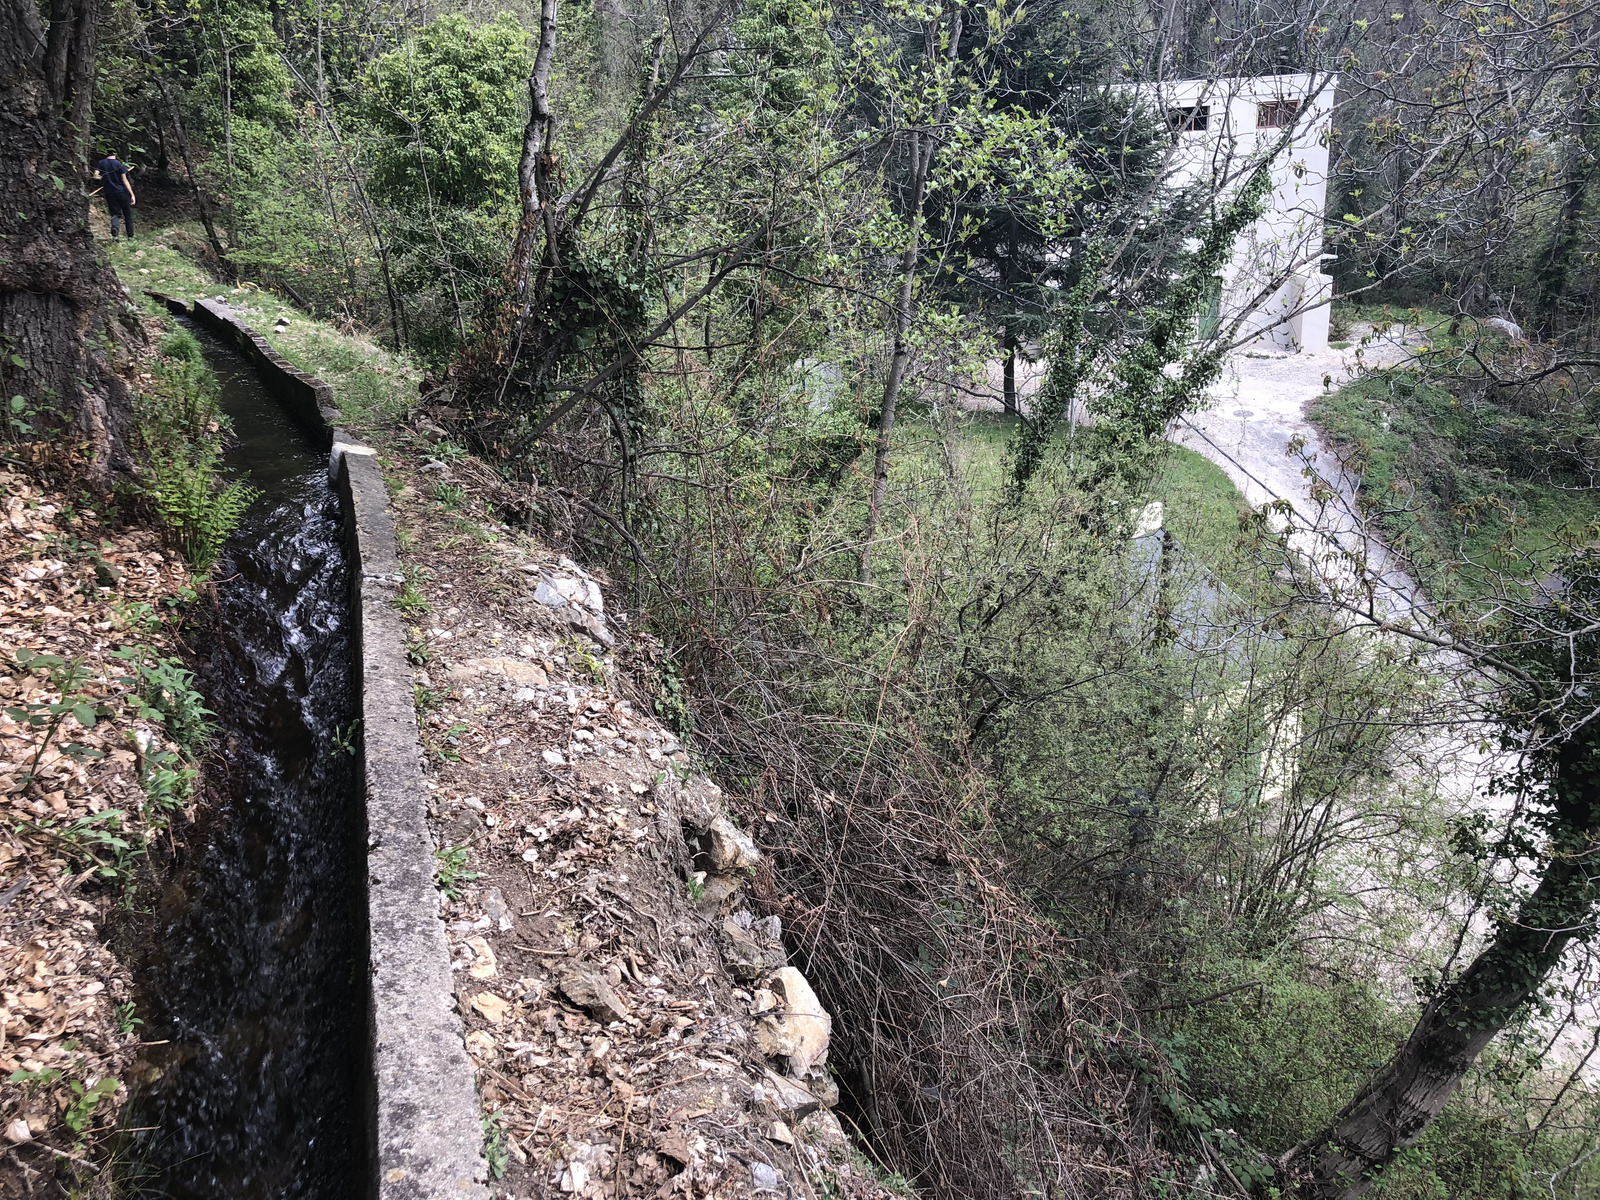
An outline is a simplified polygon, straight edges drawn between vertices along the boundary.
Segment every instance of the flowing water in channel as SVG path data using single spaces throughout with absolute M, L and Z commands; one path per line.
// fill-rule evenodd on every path
M 356 832 L 357 761 L 345 750 L 354 710 L 350 613 L 338 502 L 327 481 L 326 457 L 277 405 L 244 358 L 198 329 L 238 440 L 228 460 L 262 495 L 249 509 L 216 568 L 218 611 L 201 686 L 218 718 L 205 807 L 187 836 L 183 859 L 157 903 L 140 1010 L 146 1038 L 171 1040 L 149 1051 L 161 1077 L 146 1088 L 132 1124 L 143 1128 L 131 1151 L 144 1191 L 176 1200 L 339 1200 L 360 1194 L 364 1159 L 357 1079 L 363 1032 L 359 938 L 351 869 Z

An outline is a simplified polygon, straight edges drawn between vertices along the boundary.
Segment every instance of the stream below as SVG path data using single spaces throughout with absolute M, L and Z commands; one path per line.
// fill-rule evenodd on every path
M 207 658 L 198 669 L 202 689 L 216 717 L 206 796 L 151 918 L 139 1008 L 150 1059 L 158 1075 L 137 1101 L 131 1157 L 140 1189 L 175 1200 L 345 1198 L 363 1193 L 364 1144 L 358 1078 L 364 1035 L 360 909 L 350 879 L 358 828 L 358 761 L 349 750 L 356 699 L 352 679 L 352 632 L 339 503 L 327 480 L 326 453 L 286 415 L 246 360 L 207 332 L 191 325 L 222 385 L 222 404 L 235 429 L 227 464 L 260 492 L 218 562 L 215 612 Z

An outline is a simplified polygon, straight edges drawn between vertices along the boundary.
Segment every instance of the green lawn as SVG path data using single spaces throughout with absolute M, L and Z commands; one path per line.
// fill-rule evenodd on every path
M 1148 499 L 1163 502 L 1165 527 L 1206 564 L 1219 569 L 1230 560 L 1238 542 L 1240 516 L 1248 512 L 1244 499 L 1222 470 L 1203 456 L 1183 447 L 1171 446 L 1162 474 L 1154 481 Z M 1004 483 L 1007 473 L 1006 454 L 1019 420 L 1007 414 L 978 412 L 963 415 L 951 454 L 979 496 L 993 495 Z M 915 453 L 937 453 L 937 444 L 932 438 L 919 438 Z
M 1155 484 L 1154 493 L 1164 504 L 1166 526 L 1197 557 L 1217 569 L 1232 559 L 1239 543 L 1240 518 L 1249 513 L 1249 507 L 1233 483 L 1215 463 L 1190 449 L 1173 446 L 1164 471 Z

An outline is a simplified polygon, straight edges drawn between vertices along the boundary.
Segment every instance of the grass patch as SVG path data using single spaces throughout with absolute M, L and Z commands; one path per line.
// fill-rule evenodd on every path
M 1239 541 L 1240 521 L 1250 510 L 1242 495 L 1220 467 L 1202 455 L 1185 447 L 1173 446 L 1163 470 L 1152 488 L 1152 497 L 1163 501 L 1166 526 L 1195 556 L 1216 570 L 1233 559 Z
M 308 315 L 278 295 L 248 280 L 233 284 L 219 282 L 199 263 L 183 251 L 184 246 L 198 244 L 198 228 L 171 226 L 140 235 L 138 239 L 104 243 L 110 260 L 138 306 L 153 314 L 166 311 L 144 294 L 149 289 L 190 303 L 202 298 L 223 300 L 242 312 L 245 320 L 265 336 L 286 359 L 330 384 L 347 426 L 354 430 L 389 427 L 397 423 L 415 404 L 422 371 L 408 356 L 397 354 L 360 335 L 341 332 Z M 276 328 L 280 318 L 288 322 L 286 328 Z
M 1166 526 L 1193 555 L 1216 570 L 1231 562 L 1238 542 L 1240 517 L 1249 511 L 1242 495 L 1220 468 L 1203 456 L 1184 447 L 1172 446 L 1159 476 L 1153 482 L 1147 499 L 1162 501 Z M 1010 474 L 1006 456 L 1019 420 L 1014 415 L 994 413 L 964 414 L 949 452 L 969 481 L 977 497 L 989 498 L 1003 487 Z M 912 449 L 920 454 L 937 454 L 940 448 L 932 439 Z
M 1363 507 L 1386 541 L 1409 559 L 1421 583 L 1440 600 L 1482 594 L 1491 577 L 1503 572 L 1518 581 L 1536 574 L 1558 546 L 1577 537 L 1600 516 L 1600 496 L 1580 467 L 1579 444 L 1594 434 L 1593 426 L 1581 411 L 1521 410 L 1480 396 L 1467 401 L 1412 369 L 1373 372 L 1317 400 L 1307 415 L 1361 475 Z

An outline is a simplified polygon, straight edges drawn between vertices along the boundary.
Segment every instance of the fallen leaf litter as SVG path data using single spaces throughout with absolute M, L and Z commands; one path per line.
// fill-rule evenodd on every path
M 180 810 L 155 806 L 143 788 L 141 771 L 178 748 L 133 697 L 128 662 L 111 656 L 119 647 L 140 646 L 164 656 L 176 649 L 166 602 L 191 594 L 192 576 L 152 531 L 105 524 L 98 513 L 51 483 L 47 469 L 0 471 L 5 514 L 0 534 L 0 827 L 0 1194 L 26 1195 L 63 1171 L 98 1174 L 138 1059 L 142 1026 L 132 1006 L 132 980 L 108 943 L 111 916 L 147 843 L 170 847 L 173 830 L 194 817 L 192 803 L 179 792 Z

